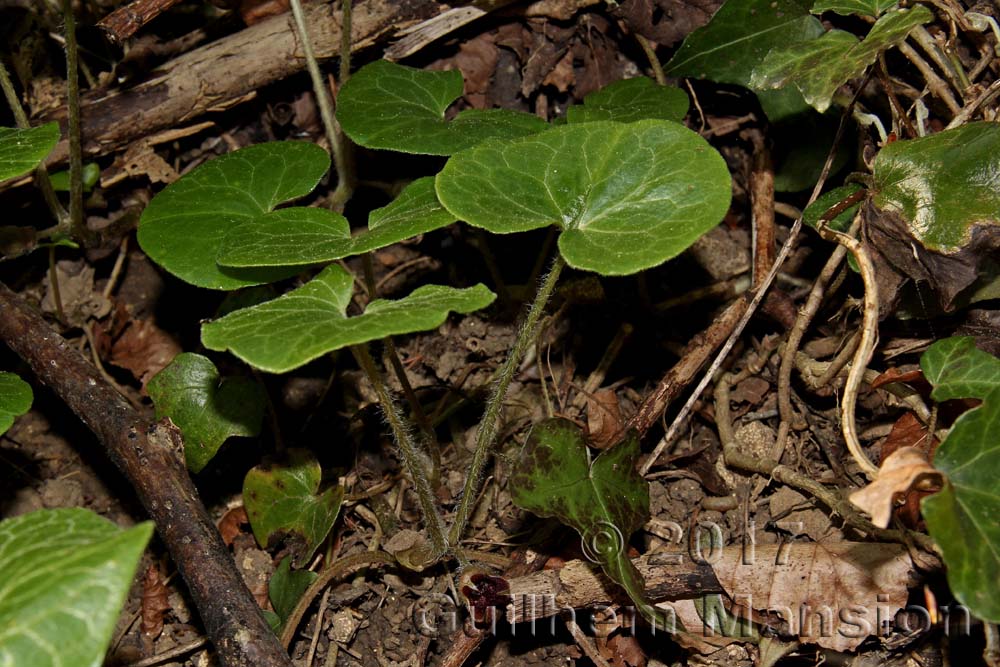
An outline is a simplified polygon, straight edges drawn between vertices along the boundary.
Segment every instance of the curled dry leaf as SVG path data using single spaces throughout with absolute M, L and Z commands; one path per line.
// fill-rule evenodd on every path
M 218 529 L 223 540 L 226 546 L 231 546 L 236 537 L 244 533 L 244 527 L 249 525 L 249 519 L 245 508 L 242 504 L 227 511 L 218 524 Z
M 597 449 L 604 450 L 622 439 L 624 432 L 624 425 L 617 396 L 613 390 L 605 388 L 597 391 L 587 398 L 587 438 L 588 444 Z
M 874 524 L 883 528 L 887 527 L 897 499 L 914 487 L 928 488 L 942 484 L 942 474 L 930 465 L 924 453 L 915 447 L 902 447 L 888 456 L 880 468 L 878 478 L 867 486 L 851 494 L 850 501 L 871 515 Z
M 147 654 L 152 653 L 153 644 L 163 629 L 165 613 L 171 608 L 168 599 L 168 589 L 163 581 L 158 565 L 150 565 L 145 572 L 142 585 L 141 608 L 141 630 L 143 646 Z
M 110 361 L 114 365 L 129 370 L 144 387 L 149 380 L 167 366 L 182 350 L 178 343 L 168 334 L 157 326 L 151 320 L 139 319 L 133 321 L 112 345 Z

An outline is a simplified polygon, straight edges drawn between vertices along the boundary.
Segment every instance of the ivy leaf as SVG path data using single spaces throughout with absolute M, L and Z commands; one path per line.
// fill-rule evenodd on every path
M 0 181 L 20 176 L 32 170 L 46 158 L 60 139 L 59 123 L 51 122 L 40 126 L 24 129 L 0 127 Z
M 832 30 L 816 39 L 774 48 L 754 70 L 750 81 L 751 87 L 759 89 L 779 88 L 793 84 L 798 88 L 807 102 L 821 112 L 829 108 L 834 94 L 839 87 L 851 79 L 860 76 L 869 65 L 875 61 L 879 53 L 903 41 L 912 29 L 933 19 L 932 12 L 921 4 L 908 9 L 899 9 L 886 13 L 875 24 L 864 40 L 860 41 L 852 34 L 841 30 Z
M 215 365 L 206 357 L 192 353 L 183 353 L 176 356 L 171 363 L 149 381 L 147 390 L 155 405 L 157 418 L 169 417 L 181 430 L 184 437 L 187 466 L 192 472 L 199 473 L 215 455 L 224 442 L 231 436 L 256 436 L 259 432 L 265 405 L 265 396 L 259 384 L 250 378 L 232 377 L 221 379 Z
M 350 226 L 343 217 L 324 209 L 282 209 L 263 216 L 250 223 L 241 225 L 228 234 L 221 247 L 218 259 L 220 265 L 240 267 L 259 266 L 307 265 L 330 261 L 382 248 L 418 235 L 439 229 L 455 222 L 456 218 L 441 205 L 434 190 L 434 177 L 424 177 L 409 184 L 397 198 L 388 205 L 370 213 L 367 231 L 351 238 Z M 298 213 L 285 214 L 293 210 Z
M 810 11 L 815 14 L 820 14 L 829 11 L 845 16 L 854 15 L 865 16 L 876 18 L 880 16 L 886 11 L 897 7 L 899 0 L 817 0 Z
M 512 472 L 508 485 L 513 502 L 519 507 L 542 517 L 554 517 L 575 530 L 581 537 L 581 544 L 587 556 L 601 565 L 607 575 L 625 590 L 646 618 L 661 628 L 666 627 L 664 617 L 644 596 L 643 578 L 627 555 L 627 539 L 644 524 L 649 512 L 649 487 L 635 469 L 640 447 L 634 434 L 592 459 L 579 429 L 570 420 L 555 418 L 538 423 L 532 429 Z
M 372 301 L 361 315 L 347 317 L 346 311 L 351 299 L 354 278 L 339 265 L 330 265 L 309 283 L 270 302 L 233 312 L 202 327 L 202 342 L 209 350 L 228 350 L 254 367 L 274 373 L 286 372 L 326 353 L 343 347 L 389 336 L 433 329 L 443 323 L 450 311 L 465 313 L 487 307 L 496 296 L 482 284 L 463 289 L 432 285 L 422 286 L 403 299 Z
M 30 385 L 13 373 L 5 372 L 0 372 L 0 436 L 4 433 L 13 425 L 15 418 L 27 412 L 30 408 L 33 398 L 33 393 Z
M 460 71 L 427 71 L 400 65 L 382 60 L 365 65 L 346 82 L 338 96 L 337 118 L 346 134 L 358 144 L 367 148 L 393 150 L 407 153 L 449 155 L 491 138 L 513 138 L 542 131 L 549 126 L 545 121 L 531 114 L 503 109 L 461 111 L 452 121 L 445 120 L 445 110 L 463 94 L 463 79 Z
M 290 538 L 286 544 L 292 553 L 292 563 L 297 569 L 306 565 L 319 545 L 323 542 L 337 517 L 344 495 L 344 488 L 338 485 L 319 493 L 322 472 L 319 463 L 308 449 L 289 449 L 287 460 L 280 462 L 266 461 L 248 471 L 243 484 L 243 499 L 255 538 L 263 548 L 273 541 L 285 537 Z
M 321 147 L 305 142 L 274 142 L 244 148 L 207 162 L 164 189 L 147 206 L 140 220 L 137 239 L 146 254 L 172 274 L 194 285 L 213 289 L 230 290 L 274 281 L 294 275 L 300 269 L 284 267 L 241 269 L 218 267 L 216 257 L 223 240 L 230 231 L 271 211 L 279 204 L 309 194 L 330 166 L 330 157 Z
M 269 582 L 269 598 L 282 626 L 298 603 L 302 596 L 318 575 L 308 570 L 292 570 L 290 566 L 291 559 L 285 556 L 277 567 Z
M 948 582 L 957 599 L 969 608 L 972 614 L 990 623 L 1000 623 L 1000 602 L 995 594 L 996 581 L 1000 578 L 1000 500 L 996 481 L 1000 475 L 1000 446 L 996 438 L 996 426 L 1000 421 L 1000 359 L 976 349 L 972 337 L 954 337 L 936 342 L 922 356 L 921 363 L 925 376 L 935 386 L 931 396 L 938 401 L 960 398 L 977 398 L 983 401 L 981 405 L 962 414 L 955 422 L 934 455 L 934 466 L 946 475 L 946 482 L 941 491 L 922 500 L 922 511 L 930 533 L 940 547 L 947 570 Z
M 496 233 L 510 233 L 554 225 L 562 230 L 558 243 L 561 254 L 570 266 L 609 275 L 631 274 L 659 264 L 679 254 L 722 219 L 728 209 L 731 193 L 730 177 L 724 160 L 702 137 L 682 125 L 668 121 L 648 120 L 625 124 L 601 121 L 563 126 L 539 134 L 510 141 L 485 143 L 451 157 L 437 177 L 437 194 L 443 205 L 461 220 Z
M 0 522 L 0 572 L 4 573 L 0 587 L 0 665 L 30 665 L 34 667 L 98 667 L 103 664 L 105 652 L 143 551 L 152 534 L 153 524 L 146 521 L 125 531 L 87 509 L 72 508 L 38 511 Z
M 610 121 L 627 122 L 649 119 L 667 120 L 681 122 L 688 111 L 689 99 L 685 92 L 675 87 L 662 86 L 647 77 L 636 77 L 615 82 L 586 96 L 582 104 L 569 107 L 566 118 L 569 123 L 579 123 L 606 120 Z

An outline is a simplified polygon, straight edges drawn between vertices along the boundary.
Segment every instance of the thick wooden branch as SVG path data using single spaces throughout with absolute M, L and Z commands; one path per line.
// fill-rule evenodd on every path
M 178 430 L 171 424 L 146 422 L 98 373 L 91 364 L 6 286 L 0 283 L 0 338 L 32 368 L 38 378 L 56 393 L 96 435 L 113 462 L 128 478 L 186 581 L 207 632 L 226 667 L 291 667 L 291 662 L 261 614 L 260 609 L 234 566 L 233 560 L 200 499 L 185 467 L 183 444 Z

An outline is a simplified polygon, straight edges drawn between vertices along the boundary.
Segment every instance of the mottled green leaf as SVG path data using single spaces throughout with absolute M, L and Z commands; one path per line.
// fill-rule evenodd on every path
M 45 159 L 59 141 L 60 133 L 58 122 L 51 122 L 40 126 L 24 129 L 0 127 L 0 181 L 20 176 L 32 170 Z
M 815 14 L 821 14 L 827 11 L 831 11 L 841 15 L 856 15 L 877 18 L 887 10 L 896 8 L 899 0 L 817 0 L 810 11 Z
M 351 299 L 353 277 L 338 265 L 330 265 L 309 283 L 270 302 L 233 312 L 218 320 L 202 325 L 202 343 L 211 350 L 228 350 L 251 365 L 275 373 L 291 370 L 335 349 L 389 336 L 433 329 L 443 323 L 449 312 L 466 313 L 486 307 L 496 296 L 483 285 L 462 289 L 432 285 L 422 286 L 406 297 L 396 300 L 375 300 L 359 315 L 347 318 L 346 311 Z
M 862 75 L 867 67 L 877 59 L 878 54 L 903 41 L 912 29 L 933 19 L 933 13 L 921 4 L 909 9 L 897 9 L 884 14 L 875 24 L 864 40 L 860 41 L 852 34 L 841 30 L 832 30 L 818 38 L 773 48 L 753 72 L 750 82 L 751 87 L 757 89 L 781 88 L 790 85 L 797 87 L 807 102 L 822 113 L 828 108 L 837 89 L 851 79 Z
M 385 61 L 377 61 L 364 66 L 348 80 L 338 95 L 337 118 L 346 134 L 360 146 L 420 154 L 449 155 L 491 138 L 511 138 L 539 132 L 549 127 L 545 121 L 530 114 L 503 109 L 461 111 L 453 120 L 445 120 L 445 110 L 463 94 L 463 79 L 460 71 L 425 71 Z
M 319 492 L 322 474 L 319 463 L 310 451 L 302 449 L 289 449 L 286 461 L 266 461 L 251 469 L 244 478 L 243 499 L 255 538 L 261 546 L 266 546 L 274 540 L 284 539 L 292 554 L 292 564 L 298 568 L 304 567 L 326 537 L 337 517 L 344 495 L 344 488 L 338 485 Z
M 260 266 L 305 265 L 330 261 L 378 249 L 447 226 L 457 219 L 441 205 L 434 190 L 434 177 L 425 177 L 412 182 L 391 204 L 371 212 L 367 231 L 352 237 L 349 225 L 343 217 L 324 209 L 295 209 L 295 215 L 286 214 L 290 209 L 279 210 L 238 227 L 228 235 L 222 245 L 218 259 L 220 265 L 237 267 Z
M 925 376 L 934 386 L 932 397 L 938 401 L 959 398 L 974 398 L 983 400 L 981 405 L 962 414 L 955 422 L 934 455 L 934 466 L 947 476 L 942 491 L 922 499 L 922 510 L 930 533 L 940 547 L 947 570 L 948 582 L 957 599 L 969 608 L 972 614 L 990 623 L 1000 623 L 1000 601 L 996 594 L 996 583 L 1000 578 L 1000 485 L 1000 442 L 996 439 L 1000 420 L 1000 359 L 975 348 L 974 338 L 956 337 L 938 341 L 927 350 L 920 360 Z
M 7 667 L 98 667 L 104 663 L 105 652 L 142 553 L 153 531 L 152 522 L 144 522 L 125 531 L 87 509 L 42 510 L 0 522 L 0 647 L 0 665 Z
M 317 574 L 308 570 L 291 570 L 291 558 L 285 557 L 277 567 L 269 582 L 269 598 L 281 624 L 285 622 L 298 603 L 303 594 L 317 577 Z
M 519 507 L 542 517 L 553 517 L 576 530 L 581 537 L 581 544 L 587 557 L 600 564 L 607 575 L 625 590 L 646 618 L 663 629 L 666 620 L 644 596 L 643 579 L 627 555 L 627 539 L 645 523 L 649 512 L 648 485 L 635 469 L 640 447 L 634 434 L 592 459 L 578 426 L 565 419 L 548 419 L 533 427 L 511 474 L 508 485 L 513 502 Z
M 200 287 L 229 290 L 269 282 L 293 275 L 300 269 L 284 267 L 241 269 L 217 266 L 216 259 L 221 243 L 230 231 L 271 211 L 279 204 L 309 194 L 329 167 L 330 157 L 321 147 L 305 142 L 274 142 L 244 148 L 207 162 L 167 187 L 154 197 L 143 213 L 139 224 L 138 241 L 148 256 L 177 277 Z
M 27 412 L 31 406 L 33 395 L 30 385 L 13 373 L 5 372 L 0 372 L 0 435 L 7 431 L 14 423 L 15 418 Z
M 256 436 L 259 432 L 265 406 L 265 395 L 259 384 L 250 378 L 236 377 L 221 378 L 214 364 L 206 357 L 192 353 L 183 353 L 176 356 L 172 362 L 149 381 L 147 390 L 155 405 L 157 418 L 169 417 L 181 430 L 184 437 L 186 461 L 189 469 L 196 473 L 201 471 L 230 436 Z
M 682 125 L 668 121 L 648 120 L 631 123 L 596 122 L 569 125 L 512 141 L 485 143 L 453 156 L 437 177 L 437 194 L 443 205 L 461 220 L 496 233 L 510 233 L 554 225 L 562 230 L 558 243 L 561 254 L 570 266 L 609 275 L 629 274 L 655 266 L 679 254 L 722 219 L 728 209 L 731 195 L 730 177 L 724 160 L 704 139 Z
M 680 122 L 686 114 L 689 106 L 688 94 L 676 87 L 659 85 L 647 77 L 636 77 L 615 82 L 586 96 L 582 105 L 571 106 L 567 111 L 567 122 L 572 123 L 603 121 L 633 122 L 640 120 L 653 119 L 668 120 Z
M 874 192 L 873 201 L 878 208 L 902 216 L 912 236 L 928 249 L 943 253 L 953 253 L 969 243 L 976 226 L 996 227 L 1000 222 L 1000 126 L 990 122 L 976 122 L 921 138 L 894 142 L 879 151 L 873 166 Z

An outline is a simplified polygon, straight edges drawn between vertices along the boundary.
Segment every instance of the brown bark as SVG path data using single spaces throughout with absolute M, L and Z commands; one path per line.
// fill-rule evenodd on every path
M 291 667 L 291 662 L 261 614 L 260 610 L 236 569 L 186 470 L 183 443 L 178 430 L 169 422 L 150 423 L 142 418 L 98 373 L 91 364 L 6 286 L 0 283 L 0 338 L 32 368 L 39 380 L 50 387 L 96 435 L 113 462 L 125 474 L 156 526 L 189 588 L 207 632 L 216 647 L 222 663 L 228 667 Z
M 97 26 L 105 31 L 110 39 L 119 44 L 133 35 L 151 20 L 180 1 L 181 0 L 135 0 L 132 2 L 119 8 L 99 21 Z

